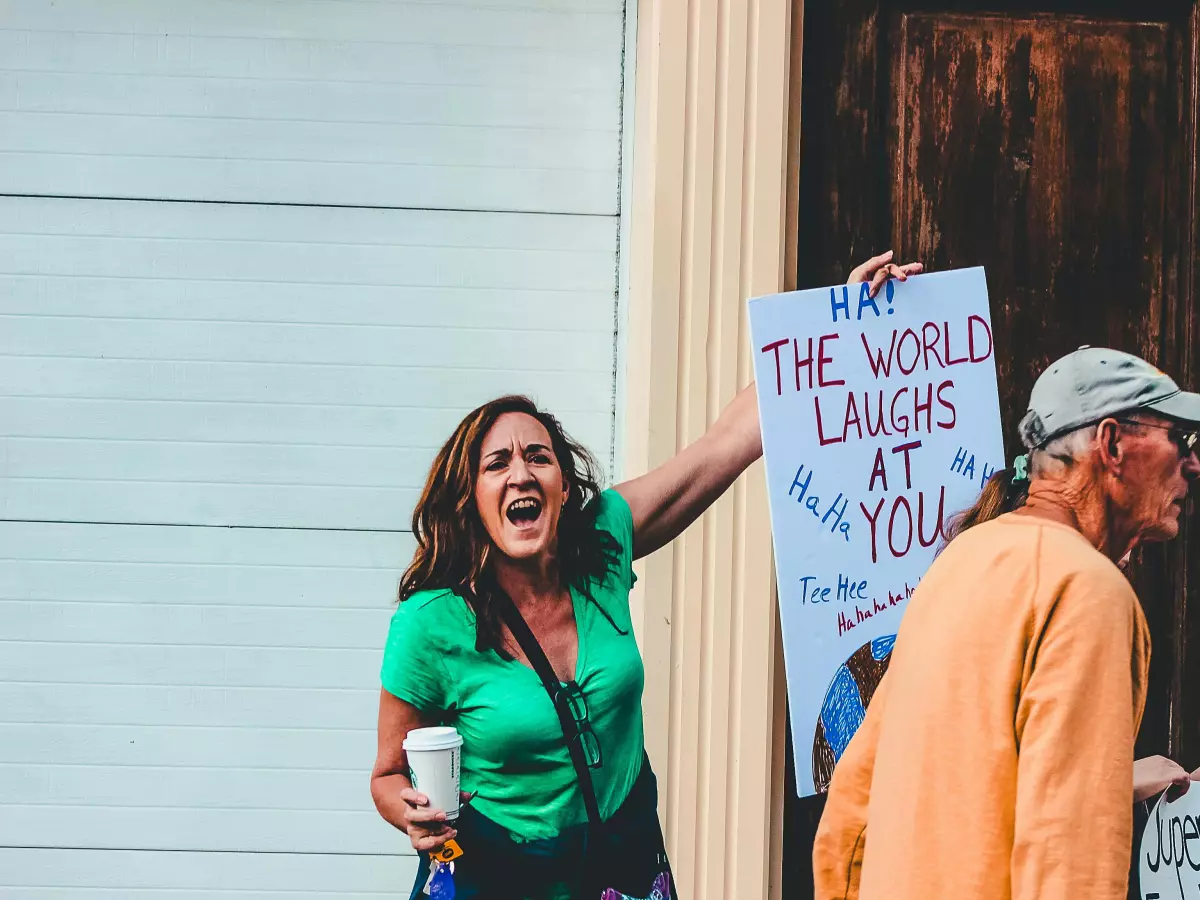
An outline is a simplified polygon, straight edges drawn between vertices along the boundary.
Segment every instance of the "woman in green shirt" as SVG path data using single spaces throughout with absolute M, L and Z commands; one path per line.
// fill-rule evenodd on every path
M 644 672 L 632 625 L 628 596 L 635 579 L 631 563 L 670 542 L 711 505 L 762 452 L 754 385 L 741 392 L 702 438 L 654 471 L 601 493 L 592 456 L 563 432 L 556 419 L 520 396 L 497 399 L 469 413 L 438 453 L 412 520 L 419 548 L 403 577 L 384 655 L 378 731 L 378 755 L 371 782 L 375 804 L 385 819 L 406 833 L 422 857 L 459 835 L 412 785 L 402 744 L 410 729 L 438 724 L 452 724 L 462 737 L 461 780 L 473 800 L 454 825 L 463 830 L 458 900 L 474 897 L 570 898 L 579 896 L 588 826 L 581 790 L 556 706 L 501 615 L 509 601 L 528 625 L 566 692 L 602 820 L 630 831 L 629 846 L 650 851 L 665 868 L 656 813 L 656 787 L 644 750 L 641 702 Z M 879 282 L 919 271 L 919 264 L 899 268 L 885 255 L 856 270 L 850 280 Z M 411 895 L 419 896 L 427 869 L 424 865 Z M 659 880 L 655 889 L 669 899 L 673 887 Z

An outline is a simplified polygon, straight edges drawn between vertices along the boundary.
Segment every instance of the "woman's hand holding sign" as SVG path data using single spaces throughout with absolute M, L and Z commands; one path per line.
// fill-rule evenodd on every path
M 1174 788 L 1176 793 L 1180 795 L 1188 790 L 1191 782 L 1200 772 L 1190 774 L 1179 764 L 1164 756 L 1153 756 L 1136 760 L 1134 764 L 1134 800 L 1138 802 L 1152 798 L 1168 788 Z
M 846 284 L 856 284 L 864 282 L 870 282 L 869 296 L 874 298 L 889 278 L 894 278 L 902 282 L 907 280 L 908 276 L 918 274 L 923 271 L 923 263 L 916 262 L 900 265 L 892 263 L 894 252 L 890 250 L 868 260 L 852 270 Z

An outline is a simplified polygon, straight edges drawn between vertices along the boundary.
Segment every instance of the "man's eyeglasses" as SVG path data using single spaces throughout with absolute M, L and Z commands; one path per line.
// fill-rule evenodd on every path
M 1197 452 L 1197 445 L 1200 440 L 1200 434 L 1195 430 L 1187 430 L 1176 424 L 1167 425 L 1128 419 L 1117 419 L 1121 423 L 1133 426 L 1159 429 L 1169 431 L 1169 437 L 1177 446 L 1181 457 L 1185 459 L 1194 452 Z
M 586 698 L 577 682 L 573 680 L 562 684 L 555 697 L 555 706 L 565 707 L 574 722 L 576 732 L 571 741 L 578 741 L 583 750 L 584 757 L 589 768 L 602 768 L 602 754 L 599 740 L 590 722 Z

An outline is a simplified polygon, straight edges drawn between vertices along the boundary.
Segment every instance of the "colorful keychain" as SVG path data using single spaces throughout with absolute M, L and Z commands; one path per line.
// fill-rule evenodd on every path
M 456 892 L 453 874 L 453 862 L 443 863 L 434 858 L 430 879 L 427 886 L 429 900 L 454 900 Z
M 454 872 L 454 861 L 464 854 L 455 841 L 449 840 L 439 851 L 430 854 L 431 864 L 431 870 L 429 879 L 426 884 L 425 892 L 431 900 L 455 900 L 456 890 L 453 876 Z

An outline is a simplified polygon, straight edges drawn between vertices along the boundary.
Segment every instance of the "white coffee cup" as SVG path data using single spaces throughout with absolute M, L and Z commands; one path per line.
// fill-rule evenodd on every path
M 407 755 L 413 787 L 428 797 L 430 808 L 444 810 L 448 820 L 456 820 L 460 811 L 460 765 L 462 738 L 454 727 L 429 727 L 410 730 L 402 744 Z

